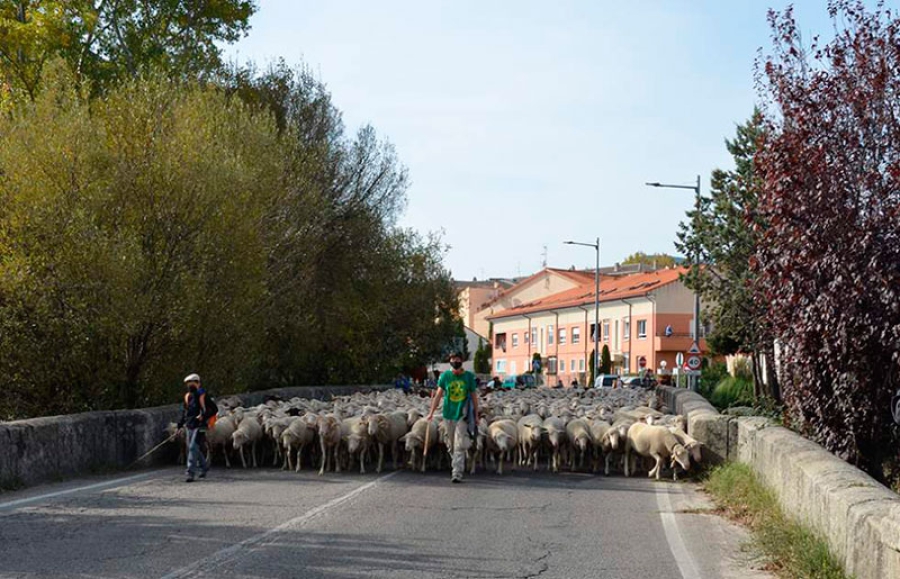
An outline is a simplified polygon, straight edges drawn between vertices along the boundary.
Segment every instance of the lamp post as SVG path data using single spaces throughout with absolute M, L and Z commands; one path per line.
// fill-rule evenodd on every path
M 695 194 L 695 211 L 700 212 L 700 192 L 701 178 L 698 174 L 696 180 L 696 185 L 665 184 L 657 182 L 649 182 L 644 184 L 653 187 L 679 189 L 686 189 L 693 190 Z M 700 312 L 700 301 L 699 292 L 694 290 L 694 320 L 693 329 L 694 339 L 699 347 L 700 335 L 700 322 L 699 318 Z M 697 379 L 693 376 L 691 381 L 692 389 L 696 390 L 698 385 Z M 695 264 L 699 263 L 699 251 L 695 256 Z
M 599 344 L 599 335 L 600 331 L 599 320 L 599 273 L 600 251 L 600 238 L 598 237 L 595 243 L 587 243 L 571 241 L 565 241 L 564 244 L 585 246 L 594 248 L 596 253 L 595 276 L 595 317 L 594 340 L 594 363 L 593 367 L 595 381 L 599 374 L 599 365 L 600 353 L 598 348 Z

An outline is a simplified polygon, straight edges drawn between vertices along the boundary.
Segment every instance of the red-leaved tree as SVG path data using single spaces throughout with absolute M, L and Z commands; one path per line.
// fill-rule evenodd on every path
M 757 297 L 765 301 L 782 349 L 782 377 L 789 418 L 807 436 L 880 479 L 891 475 L 883 470 L 898 453 L 888 406 L 900 379 L 900 19 L 880 2 L 872 11 L 856 0 L 830 0 L 828 7 L 837 36 L 826 44 L 815 38 L 805 45 L 791 9 L 769 13 L 774 48 L 759 64 L 758 71 L 768 128 L 756 161 L 764 180 L 759 206 L 766 227 L 754 261 Z

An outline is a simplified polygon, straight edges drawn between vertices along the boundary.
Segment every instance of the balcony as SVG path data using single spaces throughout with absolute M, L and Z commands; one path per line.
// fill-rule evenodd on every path
M 688 332 L 679 333 L 678 331 L 666 336 L 664 331 L 659 331 L 654 337 L 654 352 L 666 351 L 687 352 L 690 348 L 694 341 L 692 333 Z M 701 351 L 707 352 L 707 346 L 705 336 L 706 334 L 701 327 L 701 339 L 699 344 Z

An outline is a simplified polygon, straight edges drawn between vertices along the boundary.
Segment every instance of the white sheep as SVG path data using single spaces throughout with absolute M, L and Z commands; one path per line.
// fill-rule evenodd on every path
M 501 419 L 490 424 L 488 428 L 488 437 L 487 442 L 489 451 L 494 453 L 498 462 L 497 474 L 503 475 L 503 467 L 504 459 L 512 459 L 514 451 L 518 444 L 518 427 L 514 421 L 506 419 Z
M 406 451 L 409 453 L 409 465 L 412 470 L 416 470 L 417 460 L 417 452 L 421 459 L 421 472 L 425 473 L 426 467 L 426 456 L 437 443 L 438 435 L 438 430 L 434 420 L 430 421 L 424 418 L 419 418 L 412 426 L 409 432 L 404 435 L 400 438 L 405 444 Z M 428 445 L 428 449 L 425 445 L 427 439 Z
M 590 426 L 586 420 L 582 418 L 576 418 L 569 421 L 566 425 L 566 434 L 572 451 L 570 459 L 570 470 L 575 470 L 576 466 L 575 457 L 575 453 L 578 452 L 578 469 L 583 468 L 585 455 L 593 446 L 593 441 Z
M 365 462 L 370 442 L 370 437 L 368 431 L 368 425 L 363 421 L 362 417 L 357 416 L 345 419 L 341 423 L 341 435 L 342 441 L 347 451 L 351 464 L 355 455 L 358 458 L 360 466 L 360 473 L 365 475 Z
M 334 471 L 340 473 L 340 469 L 339 452 L 341 440 L 341 424 L 336 415 L 332 414 L 319 416 L 317 420 L 317 433 L 320 441 L 321 459 L 321 464 L 319 472 L 320 476 L 324 474 L 327 466 L 333 463 Z
M 566 425 L 563 419 L 555 416 L 551 416 L 545 419 L 542 426 L 547 435 L 547 439 L 550 449 L 550 456 L 548 459 L 548 470 L 552 470 L 552 472 L 559 472 L 561 460 L 561 453 L 566 443 Z
M 302 453 L 306 446 L 314 442 L 315 436 L 315 427 L 302 417 L 298 417 L 291 421 L 285 430 L 281 433 L 281 442 L 284 452 L 284 462 L 282 469 L 293 469 L 297 472 L 300 472 L 302 467 Z M 294 449 L 296 449 L 296 467 L 293 463 Z
M 660 479 L 660 473 L 666 459 L 672 459 L 673 479 L 677 481 L 677 474 L 676 463 L 681 465 L 684 470 L 690 470 L 690 460 L 688 451 L 666 427 L 648 425 L 643 422 L 637 422 L 629 428 L 626 444 L 625 469 L 625 475 L 630 477 L 630 456 L 633 451 L 641 456 L 655 459 L 655 467 L 649 471 L 648 476 Z
M 217 448 L 221 448 L 225 459 L 226 467 L 230 469 L 230 463 L 229 452 L 232 447 L 233 435 L 236 429 L 236 421 L 233 415 L 225 415 L 218 417 L 213 427 L 209 429 L 207 435 L 208 451 L 208 463 L 210 464 Z
M 533 469 L 538 471 L 538 454 L 543 432 L 543 420 L 538 414 L 529 414 L 518 421 L 517 425 L 518 429 L 519 456 L 519 464 L 524 465 L 533 464 Z
M 232 435 L 232 446 L 239 451 L 242 462 L 244 468 L 248 468 L 244 452 L 244 448 L 247 444 L 251 444 L 251 454 L 253 468 L 257 467 L 257 444 L 263 437 L 263 431 L 262 427 L 256 418 L 256 416 L 245 413 L 243 417 Z

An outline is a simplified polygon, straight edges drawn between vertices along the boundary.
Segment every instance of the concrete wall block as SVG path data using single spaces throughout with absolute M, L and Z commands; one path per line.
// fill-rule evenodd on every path
M 59 469 L 61 475 L 70 476 L 82 471 L 116 464 L 117 449 L 116 440 L 116 419 L 114 411 L 77 414 L 61 418 L 57 441 L 60 456 Z
M 17 439 L 14 439 L 11 430 L 5 425 L 0 425 L 0 489 L 5 488 L 12 488 L 21 484 L 19 474 L 17 444 Z
M 739 418 L 735 421 L 737 429 L 737 447 L 735 451 L 737 456 L 737 460 L 747 464 L 754 465 L 756 456 L 755 447 L 757 440 L 757 432 L 763 429 L 773 425 L 768 419 L 757 417 L 749 417 L 745 418 Z
M 16 476 L 19 482 L 28 485 L 44 480 L 52 479 L 60 476 L 59 462 L 60 454 L 57 442 L 59 435 L 59 424 L 65 417 L 32 419 L 26 423 L 11 423 L 6 425 L 11 435 L 12 450 L 17 456 L 17 471 Z
M 723 462 L 728 457 L 728 443 L 729 417 L 705 412 L 691 416 L 688 421 L 689 433 L 704 445 L 703 449 L 704 459 L 716 463 Z

